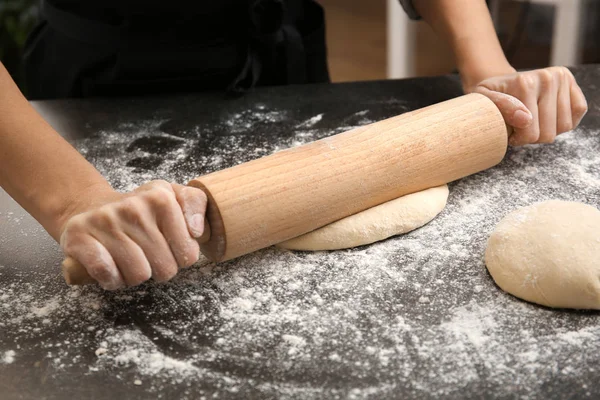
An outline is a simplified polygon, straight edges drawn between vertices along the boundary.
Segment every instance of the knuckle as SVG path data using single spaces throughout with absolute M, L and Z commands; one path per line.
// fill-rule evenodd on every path
M 541 83 L 546 87 L 551 86 L 554 82 L 555 77 L 552 71 L 548 69 L 543 69 L 539 71 L 539 78 Z
M 65 252 L 71 251 L 73 246 L 77 242 L 79 237 L 84 233 L 85 229 L 85 225 L 82 218 L 78 217 L 73 218 L 66 224 L 61 236 L 60 240 L 61 246 Z
M 574 79 L 574 76 L 569 68 L 562 66 L 558 67 L 555 68 L 558 68 L 560 70 L 562 78 L 563 77 L 564 77 L 575 80 Z
M 112 212 L 110 206 L 104 206 L 89 214 L 86 222 L 89 226 L 93 226 L 99 228 L 100 230 L 113 232 L 116 229 L 117 223 L 115 220 Z
M 527 91 L 532 89 L 535 88 L 536 84 L 534 77 L 528 74 L 519 74 L 517 78 L 517 83 L 520 89 Z
M 586 114 L 588 110 L 588 106 L 585 104 L 579 104 L 575 106 L 575 112 L 578 117 L 580 117 Z
M 136 196 L 132 196 L 122 200 L 119 204 L 119 210 L 125 212 L 129 211 L 133 212 L 137 212 L 137 211 L 141 205 L 141 203 L 137 197 Z
M 120 203 L 117 211 L 120 218 L 128 223 L 133 225 L 140 226 L 144 224 L 145 219 L 143 213 L 143 204 L 139 200 L 134 197 L 132 197 L 124 200 Z
M 80 232 L 84 231 L 86 226 L 87 226 L 87 222 L 86 220 L 88 216 L 84 214 L 80 214 L 71 218 L 67 223 L 64 230 L 65 232 L 74 233 Z
M 148 183 L 153 189 L 158 188 L 173 192 L 172 185 L 168 182 L 164 180 L 154 180 Z
M 556 67 L 551 67 L 550 69 L 555 76 L 561 79 L 567 76 L 568 70 L 567 68 L 560 66 L 554 66 Z
M 161 188 L 157 188 L 147 193 L 147 200 L 151 205 L 151 206 L 159 209 L 163 209 L 171 207 L 174 203 L 176 201 L 174 197 L 174 193 L 165 189 Z

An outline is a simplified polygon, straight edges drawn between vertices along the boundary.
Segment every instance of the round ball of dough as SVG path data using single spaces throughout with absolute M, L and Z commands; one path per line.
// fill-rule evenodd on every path
M 600 211 L 594 207 L 582 203 L 562 201 L 546 201 L 516 210 L 505 217 L 498 225 L 490 237 L 485 254 L 485 260 L 488 270 L 499 287 L 515 296 L 528 301 L 551 307 L 585 309 L 600 309 Z
M 313 251 L 343 249 L 369 244 L 400 234 L 408 232 L 424 225 L 431 220 L 444 209 L 449 193 L 447 185 L 440 186 L 403 196 L 342 219 L 306 234 L 281 243 L 276 246 L 288 249 Z

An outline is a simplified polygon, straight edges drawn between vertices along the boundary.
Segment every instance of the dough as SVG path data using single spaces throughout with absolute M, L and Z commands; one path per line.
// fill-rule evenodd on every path
M 360 212 L 303 235 L 278 244 L 277 246 L 288 249 L 316 251 L 321 250 L 331 250 L 349 248 L 368 244 L 388 238 L 392 236 L 408 232 L 424 225 L 442 211 L 446 204 L 448 193 L 448 185 L 444 185 L 407 195 Z
M 528 301 L 551 307 L 586 309 L 600 309 L 600 211 L 594 207 L 580 203 L 553 200 L 536 204 L 516 210 L 505 217 L 498 225 L 490 237 L 485 254 L 485 260 L 488 270 L 499 287 L 515 296 Z

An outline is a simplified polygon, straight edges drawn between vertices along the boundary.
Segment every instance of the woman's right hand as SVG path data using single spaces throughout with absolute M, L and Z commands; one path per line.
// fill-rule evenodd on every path
M 206 195 L 199 189 L 161 181 L 152 181 L 141 186 L 131 193 L 121 194 L 115 192 L 109 196 L 95 196 L 91 194 L 89 202 L 82 198 L 61 229 L 60 245 L 66 255 L 80 262 L 86 269 L 89 275 L 97 281 L 104 289 L 113 290 L 127 286 L 135 286 L 151 278 L 160 281 L 170 280 L 177 273 L 179 268 L 191 266 L 199 259 L 199 246 L 197 239 L 204 233 L 204 218 L 207 202 Z M 108 199 L 98 203 L 98 197 Z

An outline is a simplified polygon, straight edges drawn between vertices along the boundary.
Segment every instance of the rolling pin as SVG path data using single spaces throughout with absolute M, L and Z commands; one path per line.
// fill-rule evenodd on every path
M 506 151 L 509 132 L 500 112 L 491 100 L 481 94 L 469 94 L 287 150 L 193 179 L 187 184 L 204 190 L 208 198 L 207 218 L 211 231 L 210 238 L 201 245 L 201 251 L 209 259 L 215 262 L 226 261 L 301 235 L 348 216 L 404 195 L 447 183 L 494 166 L 502 160 Z M 63 273 L 68 284 L 81 284 L 94 282 L 77 261 L 67 258 L 63 264 Z

